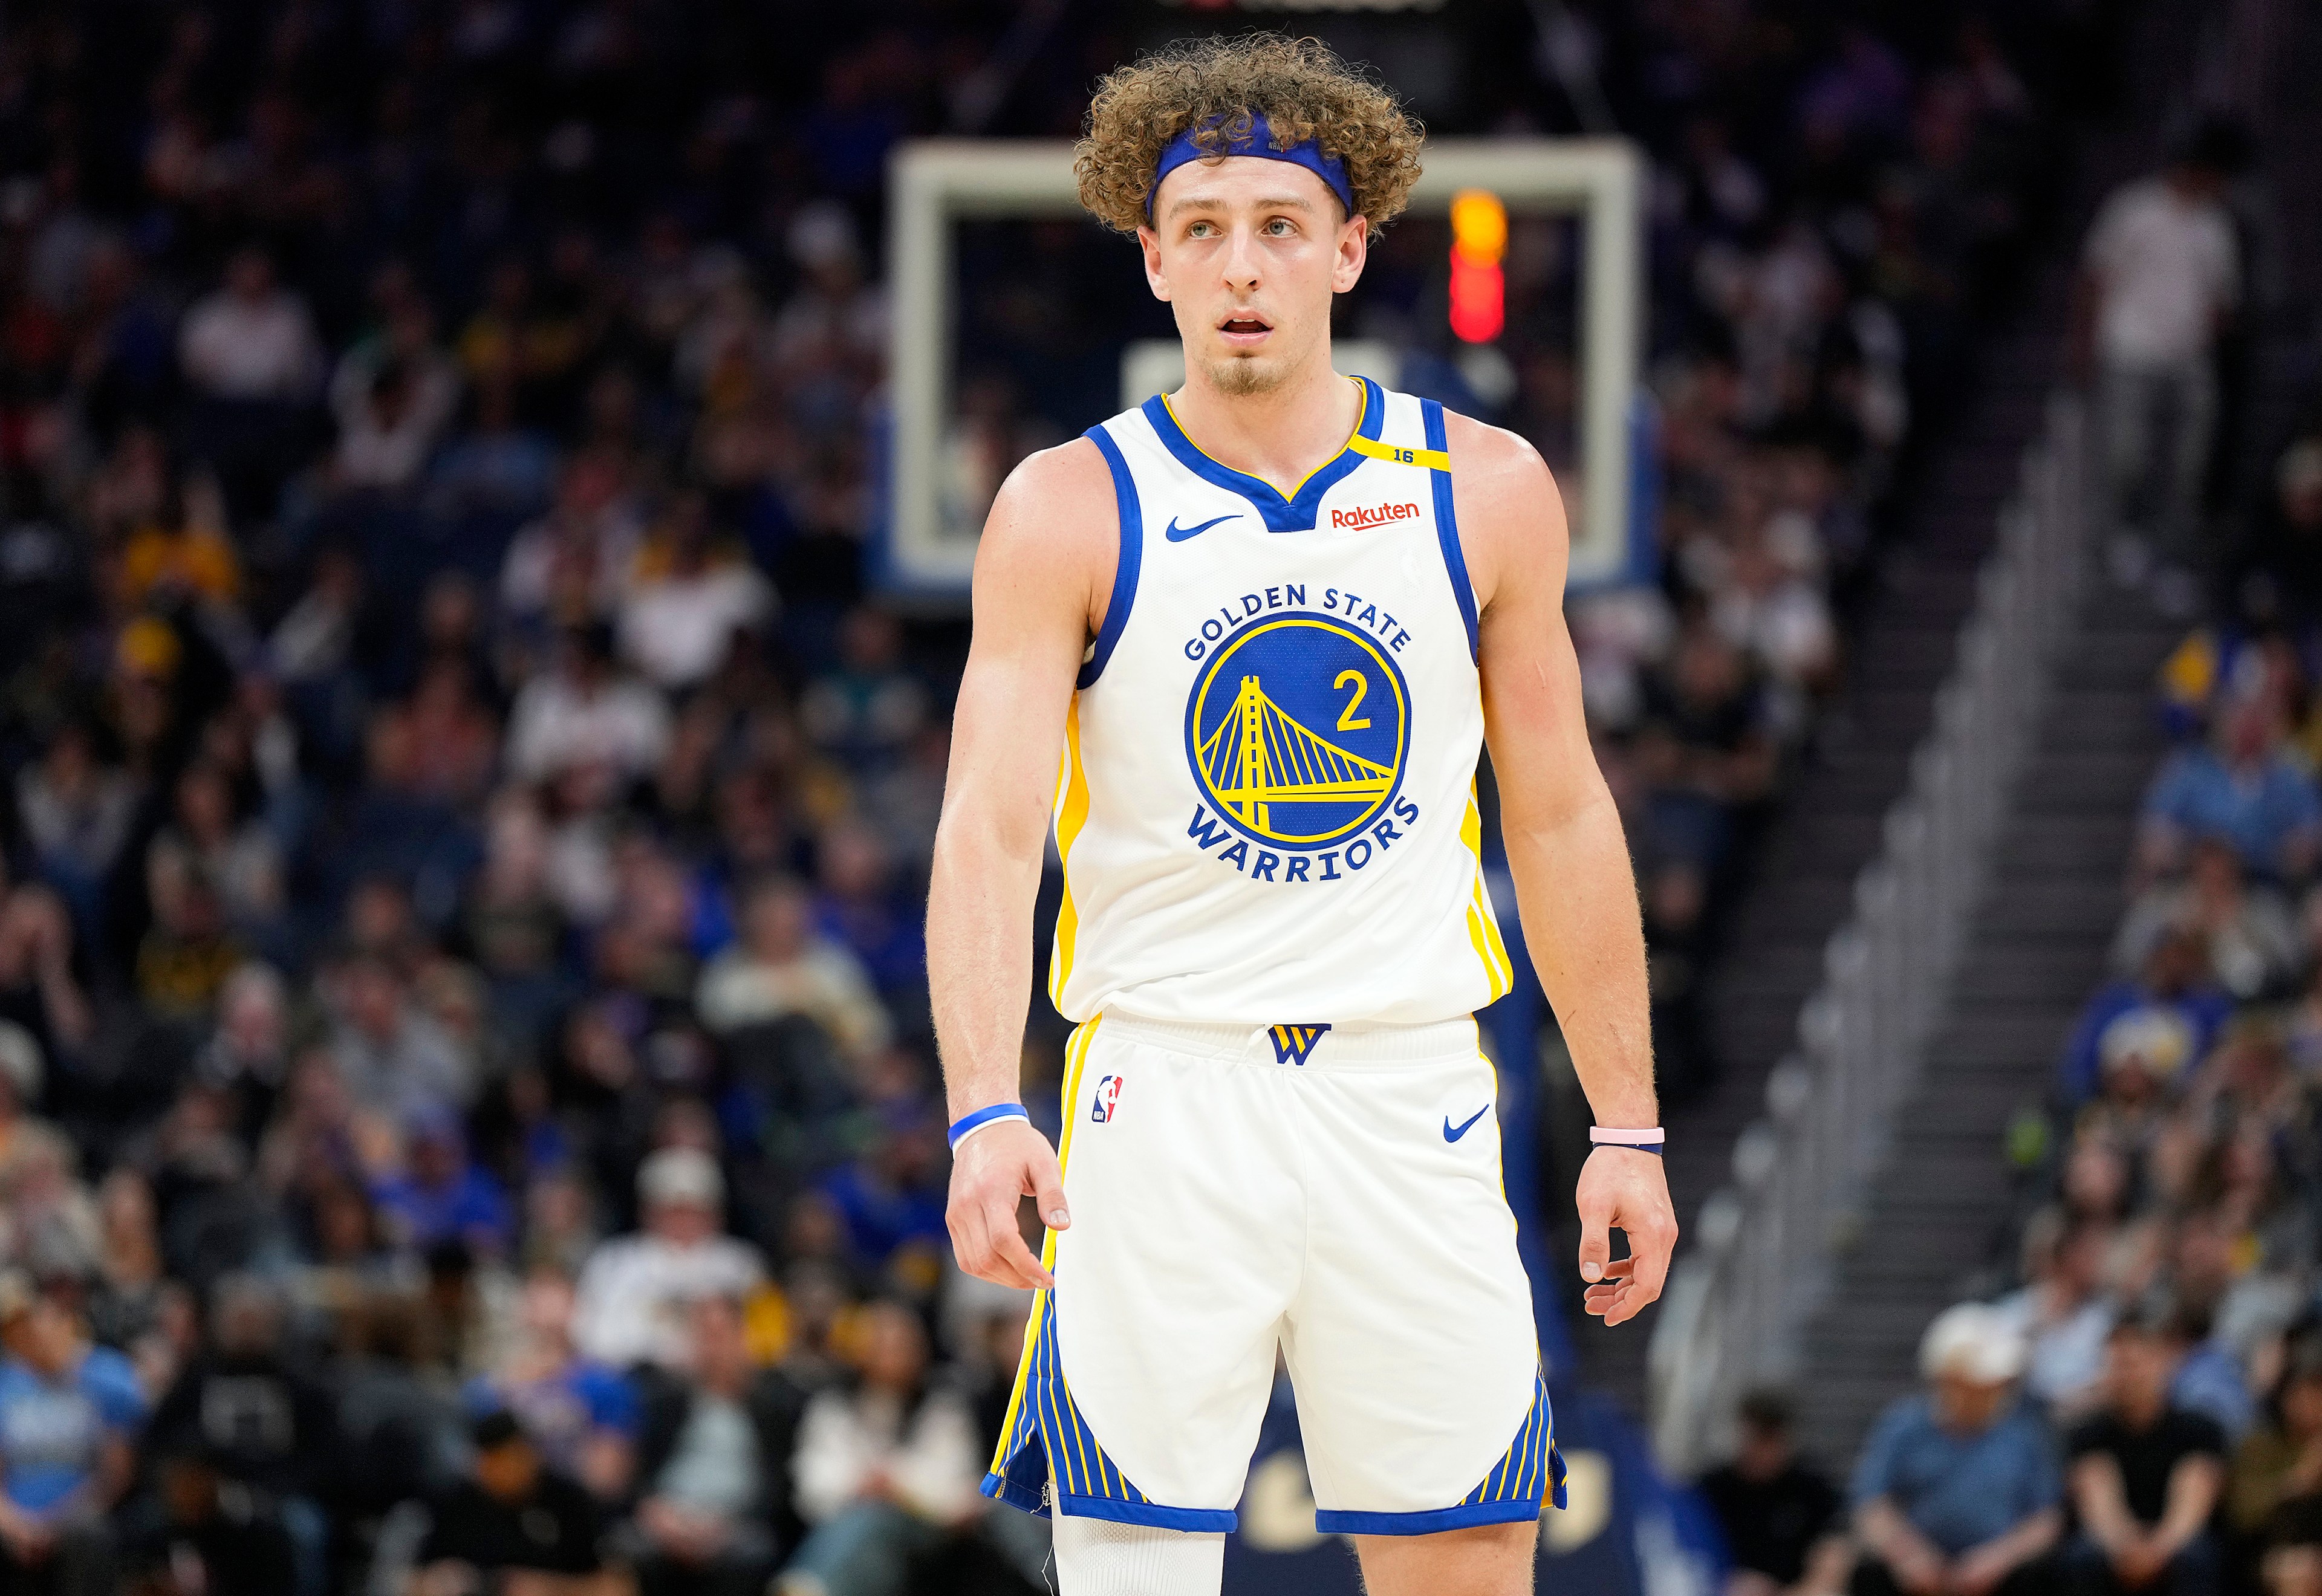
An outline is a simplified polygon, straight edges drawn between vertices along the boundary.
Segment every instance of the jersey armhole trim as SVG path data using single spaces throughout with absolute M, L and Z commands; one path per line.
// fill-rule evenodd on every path
M 1102 671 L 1123 631 L 1132 607 L 1138 581 L 1143 538 L 1140 506 L 1134 478 L 1117 443 L 1101 424 L 1083 434 L 1095 443 L 1106 461 L 1114 484 L 1119 525 L 1119 551 L 1111 593 L 1104 616 L 1090 653 L 1078 672 L 1075 687 L 1083 690 L 1094 683 Z
M 1452 477 L 1449 466 L 1447 429 L 1440 402 L 1423 398 L 1421 402 L 1427 448 L 1440 456 L 1446 464 L 1431 468 L 1437 533 L 1446 569 L 1466 631 L 1472 662 L 1479 661 L 1478 612 L 1457 528 Z

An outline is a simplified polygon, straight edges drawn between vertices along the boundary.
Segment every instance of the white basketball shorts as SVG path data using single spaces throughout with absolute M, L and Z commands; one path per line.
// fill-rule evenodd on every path
M 1495 1076 L 1470 1018 L 1429 1026 L 1189 1026 L 1105 1014 L 1075 1030 L 1067 1052 L 1060 1154 L 1073 1222 L 1044 1251 L 1056 1285 L 1037 1296 L 1009 1413 L 983 1491 L 1021 1508 L 1194 1531 L 1230 1531 L 1281 1352 L 1293 1379 L 1320 1531 L 1405 1535 L 1534 1518 L 1561 1482 L 1526 1277 L 1502 1185 Z

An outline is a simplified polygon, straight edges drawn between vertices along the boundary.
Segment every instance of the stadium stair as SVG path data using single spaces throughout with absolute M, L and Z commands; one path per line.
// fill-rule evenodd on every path
M 1710 1027 L 1722 1071 L 1713 1090 L 1668 1113 L 1668 1176 L 1679 1221 L 1689 1226 L 1712 1191 L 1728 1182 L 1732 1149 L 1742 1129 L 1762 1114 L 1767 1074 L 1796 1044 L 1798 1011 L 1823 978 L 1824 944 L 1851 911 L 1854 878 L 1879 850 L 1885 814 L 1905 789 L 1912 753 L 1932 725 L 1934 694 L 1952 665 L 1958 634 L 1974 602 L 1977 573 L 1994 540 L 2001 502 L 2019 479 L 2017 461 L 2043 424 L 2044 398 L 2053 380 L 2067 270 L 2048 263 L 2016 324 L 1982 352 L 1968 410 L 1931 461 L 1908 530 L 1886 556 L 1854 641 L 1846 680 L 1818 733 L 1815 755 L 1776 819 L 1709 987 Z M 1655 1309 L 1634 1324 L 1608 1332 L 1592 1319 L 1577 1335 L 1587 1378 L 1643 1414 L 1646 1347 Z
M 2124 887 L 2139 798 L 2164 750 L 2153 696 L 2155 670 L 2187 625 L 2158 615 L 2145 591 L 2108 579 L 2100 563 L 2071 635 L 2059 640 L 2056 687 L 1997 847 L 1989 885 L 1917 1085 L 1897 1117 L 1894 1138 L 1851 1245 L 1838 1258 L 1833 1291 L 1805 1336 L 1799 1391 L 1803 1438 L 1813 1454 L 1834 1464 L 1849 1460 L 1882 1405 L 1915 1385 L 1915 1346 L 1931 1317 L 1970 1290 L 1988 1289 L 2007 1268 L 2025 1196 L 2013 1187 L 2004 1146 L 2012 1117 L 2043 1097 L 2078 1010 L 2104 978 L 2106 956 L 2125 907 Z M 2310 162 L 2285 162 L 2268 177 L 2272 193 L 2276 295 L 2253 341 L 2242 410 L 2228 414 L 2228 472 L 2245 496 L 2270 491 L 2273 458 L 2316 388 L 2317 272 L 2297 247 L 2322 234 L 2322 185 Z M 2305 87 L 2322 55 L 2322 15 L 2275 6 L 2271 105 L 2255 120 L 2268 146 L 2287 150 L 2322 128 L 2322 111 Z M 2115 179 L 2150 162 L 2156 150 L 2110 140 L 2089 164 Z M 2155 61 L 2145 34 L 2149 81 L 2171 82 L 2175 68 Z M 2165 5 L 2145 19 L 2149 30 L 2170 13 Z
M 2020 1199 L 2002 1154 L 2010 1122 L 2018 1110 L 2040 1105 L 2077 1010 L 2101 980 L 2107 947 L 2124 907 L 2122 884 L 2138 799 L 2162 749 L 2151 692 L 2154 670 L 2182 628 L 2156 616 L 2144 592 L 2095 580 L 2071 634 L 2058 640 L 2058 679 L 1996 850 L 1990 884 L 1970 926 L 1966 952 L 1917 1083 L 1897 1115 L 1889 1152 L 1868 1197 L 1860 1230 L 1838 1258 L 1833 1291 L 1805 1336 L 1799 1393 L 1803 1436 L 1819 1457 L 1846 1460 L 1880 1406 L 1915 1383 L 1915 1348 L 1929 1319 L 2006 1258 Z
M 2181 628 L 2160 624 L 2143 594 L 2119 591 L 2099 576 L 2061 648 L 2065 664 L 2015 812 L 2004 825 L 1994 880 L 1931 1050 L 1927 1076 L 1896 1120 L 1905 1129 L 1875 1183 L 1855 1245 L 1839 1261 L 1830 1302 L 1808 1328 L 1801 1416 L 1811 1455 L 1842 1466 L 1879 1403 L 1910 1383 L 1917 1336 L 1930 1316 L 1983 1263 L 2011 1199 L 1999 1141 L 2016 1108 L 2037 1098 L 2116 924 L 2128 825 L 2157 750 L 2148 702 L 2153 670 Z M 1809 769 L 1784 806 L 1709 990 L 1722 1074 L 1714 1090 L 1670 1115 L 1669 1182 L 1681 1223 L 1693 1224 L 1710 1193 L 1728 1183 L 1737 1136 L 1763 1114 L 1768 1074 L 1796 1044 L 1799 1009 L 1823 978 L 1825 944 L 1851 914 L 1855 877 L 1879 853 L 1885 814 L 1904 790 L 1912 753 L 1926 733 L 2006 498 L 2061 370 L 2072 278 L 2089 218 L 2111 187 L 2158 159 L 2158 119 L 2139 115 L 2078 141 L 2062 212 L 2010 317 L 1980 349 L 1964 414 L 1937 447 L 1904 534 L 1885 557 L 1874 596 L 1851 634 L 1850 668 Z M 2153 0 L 2135 16 L 2129 50 L 2132 104 L 2178 104 L 2189 67 L 2182 41 L 2200 31 L 2200 0 Z M 1591 1320 L 1577 1337 L 1586 1373 L 1642 1415 L 1651 1309 L 1636 1325 L 1608 1332 Z

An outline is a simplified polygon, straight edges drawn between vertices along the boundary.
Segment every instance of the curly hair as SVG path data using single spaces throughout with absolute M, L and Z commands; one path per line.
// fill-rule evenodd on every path
M 1179 41 L 1108 75 L 1100 84 L 1074 154 L 1080 201 L 1097 219 L 1116 231 L 1131 233 L 1148 220 L 1146 205 L 1161 154 L 1172 141 L 1191 127 L 1201 148 L 1222 155 L 1234 140 L 1248 135 L 1253 113 L 1265 115 L 1278 150 L 1312 139 L 1324 153 L 1343 162 L 1357 211 L 1376 230 L 1403 212 L 1419 173 L 1422 127 L 1386 87 L 1341 59 L 1320 41 L 1260 32 L 1230 39 L 1210 37 Z

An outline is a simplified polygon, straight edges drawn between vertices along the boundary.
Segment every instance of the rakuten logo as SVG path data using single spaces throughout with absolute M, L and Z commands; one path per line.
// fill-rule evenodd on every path
M 1347 510 L 1333 510 L 1330 515 L 1333 529 L 1370 527 L 1418 516 L 1419 507 L 1415 503 L 1406 502 Z

